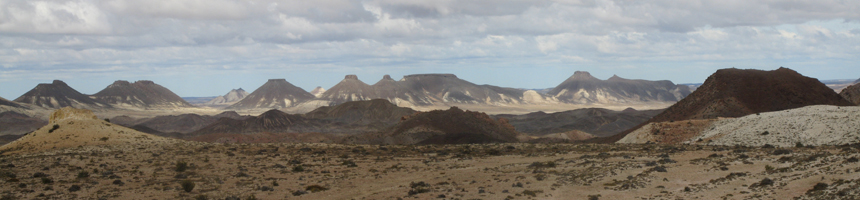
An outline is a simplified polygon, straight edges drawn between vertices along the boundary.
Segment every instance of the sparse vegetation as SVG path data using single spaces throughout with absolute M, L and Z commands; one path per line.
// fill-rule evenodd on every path
M 61 127 L 57 124 L 54 124 L 51 129 L 50 128 L 48 132 L 51 133 L 56 130 L 60 128 Z
M 187 192 L 191 192 L 195 187 L 195 183 L 193 181 L 186 179 L 182 181 L 181 180 L 180 184 L 183 190 Z
M 180 161 L 176 163 L 174 169 L 177 172 L 185 172 L 188 168 L 188 163 L 184 161 Z

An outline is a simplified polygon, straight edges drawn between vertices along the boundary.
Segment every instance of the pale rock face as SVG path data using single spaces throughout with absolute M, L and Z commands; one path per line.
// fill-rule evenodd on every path
M 51 124 L 59 123 L 61 121 L 73 119 L 75 120 L 98 119 L 94 113 L 90 110 L 84 109 L 80 109 L 69 107 L 65 107 L 55 111 L 50 115 L 49 122 Z
M 766 144 L 783 147 L 792 147 L 799 142 L 804 145 L 834 145 L 851 144 L 860 142 L 860 116 L 860 107 L 852 106 L 843 107 L 824 105 L 814 105 L 795 109 L 748 115 L 740 118 L 724 119 L 714 123 L 711 128 L 706 129 L 702 134 L 689 140 L 688 143 L 694 143 L 700 139 L 706 142 L 702 144 L 721 145 L 762 146 Z
M 234 89 L 222 96 L 219 96 L 205 103 L 205 105 L 216 105 L 231 104 L 240 101 L 250 94 L 241 88 L 238 89 Z
M 320 97 L 326 90 L 323 88 L 319 86 L 317 87 L 310 92 L 310 93 L 316 97 Z

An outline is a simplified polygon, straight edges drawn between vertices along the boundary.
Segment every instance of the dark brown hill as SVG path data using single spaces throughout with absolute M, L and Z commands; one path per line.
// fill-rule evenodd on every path
M 678 101 L 691 93 L 690 87 L 682 85 L 677 85 L 668 80 L 660 81 L 634 80 L 621 78 L 617 76 L 613 76 L 607 80 L 600 80 L 583 71 L 577 71 L 569 78 L 548 92 L 548 95 L 554 96 L 561 101 L 571 103 L 622 103 L 645 102 L 673 102 Z
M 0 135 L 13 135 L 20 136 L 33 131 L 39 128 L 48 124 L 48 122 L 44 120 L 39 119 L 15 112 L 8 111 L 6 112 L 0 113 Z
M 849 86 L 842 90 L 839 94 L 841 96 L 848 101 L 856 105 L 860 105 L 860 83 L 856 83 L 853 85 Z
M 336 106 L 323 106 L 303 115 L 308 118 L 329 120 L 346 124 L 355 125 L 371 125 L 380 128 L 386 128 L 399 122 L 405 116 L 411 115 L 418 112 L 409 108 L 399 107 L 388 101 L 383 99 L 376 99 L 367 101 L 355 101 L 343 103 Z
M 168 108 L 191 107 L 193 106 L 168 89 L 149 80 L 141 80 L 133 83 L 123 80 L 118 80 L 92 96 L 94 99 L 109 103 L 115 107 L 128 108 L 138 108 L 142 109 L 153 108 Z
M 25 107 L 15 102 L 7 100 L 7 99 L 0 97 L 0 105 L 4 106 L 8 106 L 18 108 L 23 108 Z
M 238 102 L 226 108 L 227 109 L 276 109 L 290 107 L 315 98 L 316 97 L 304 90 L 291 84 L 284 79 L 269 79 L 266 83 Z
M 345 143 L 395 144 L 462 144 L 518 142 L 517 138 L 518 134 L 513 126 L 509 124 L 504 120 L 494 120 L 484 113 L 462 110 L 456 107 L 452 107 L 448 110 L 437 110 L 426 112 L 420 112 L 404 118 L 404 120 L 381 134 L 366 134 L 351 136 L 344 139 Z
M 273 133 L 290 133 L 317 132 L 320 130 L 326 130 L 326 122 L 318 120 L 306 118 L 300 115 L 288 114 L 278 110 L 270 110 L 258 116 L 250 117 L 246 119 L 240 120 L 228 118 L 221 118 L 215 122 L 203 128 L 188 134 L 189 135 L 224 134 L 238 134 Z
M 241 116 L 237 113 L 233 111 L 228 111 L 212 116 L 208 115 L 188 114 L 163 116 L 159 116 L 147 119 L 142 119 L 135 123 L 127 124 L 120 124 L 125 126 L 130 127 L 139 131 L 147 133 L 165 136 L 170 136 L 181 135 L 193 132 L 203 128 L 217 121 L 222 118 L 227 118 L 241 120 L 251 116 Z M 122 119 L 115 120 L 111 120 L 119 122 L 113 122 L 118 124 Z M 169 133 L 173 135 L 164 135 L 160 133 Z
M 351 101 L 359 101 L 370 100 L 378 97 L 377 92 L 369 85 L 359 80 L 356 75 L 346 75 L 344 79 L 340 82 L 327 90 L 317 98 L 328 100 L 330 101 L 330 105 L 335 105 Z
M 53 109 L 58 109 L 64 107 L 69 107 L 89 109 L 111 108 L 113 107 L 104 102 L 92 99 L 88 96 L 81 93 L 72 88 L 62 81 L 58 80 L 54 80 L 51 84 L 43 83 L 39 84 L 33 89 L 14 100 L 16 102 L 34 105 L 36 106 Z
M 704 119 L 714 119 L 720 117 L 738 117 L 763 112 L 777 111 L 802 107 L 812 105 L 825 105 L 848 106 L 854 105 L 847 101 L 816 79 L 804 76 L 791 69 L 781 67 L 777 70 L 767 71 L 748 69 L 744 70 L 732 68 L 719 70 L 713 74 L 693 93 L 648 121 L 613 137 L 607 138 L 609 142 L 617 141 L 636 129 L 648 123 L 674 121 Z
M 600 108 L 585 108 L 548 114 L 543 112 L 538 112 L 521 115 L 494 115 L 493 118 L 499 119 L 504 118 L 520 132 L 533 136 L 542 136 L 547 134 L 562 133 L 576 130 L 593 134 L 599 137 L 605 137 L 617 134 L 640 124 L 648 120 L 664 110 L 647 110 L 639 111 L 629 108 L 623 111 L 616 111 Z

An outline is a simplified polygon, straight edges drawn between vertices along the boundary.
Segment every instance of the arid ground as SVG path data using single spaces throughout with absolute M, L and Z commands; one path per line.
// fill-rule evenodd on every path
M 29 153 L 5 152 L 0 158 L 0 191 L 3 199 L 418 199 L 792 199 L 851 199 L 860 194 L 860 175 L 860 145 L 778 148 L 635 144 L 516 144 L 381 146 L 314 144 L 223 144 L 188 142 L 177 143 L 93 146 Z

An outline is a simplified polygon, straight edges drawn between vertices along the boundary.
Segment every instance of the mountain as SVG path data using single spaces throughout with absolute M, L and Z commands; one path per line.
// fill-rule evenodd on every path
M 153 108 L 158 109 L 169 108 L 194 107 L 177 95 L 168 89 L 149 80 L 141 80 L 133 83 L 123 80 L 118 80 L 92 96 L 93 99 L 109 103 L 115 107 L 131 109 L 148 109 Z
M 370 100 L 375 98 L 379 98 L 376 91 L 369 85 L 359 80 L 356 75 L 346 75 L 344 79 L 334 86 L 330 88 L 323 93 L 317 98 L 329 100 L 331 105 L 335 105 L 351 101 L 357 101 Z
M 310 93 L 316 97 L 318 97 L 323 94 L 323 93 L 327 91 L 323 88 L 319 86 L 315 88 L 314 88 Z
M 47 124 L 47 121 L 22 114 L 16 112 L 8 111 L 0 113 L 0 137 L 3 136 L 16 138 L 33 131 Z M 0 139 L 0 145 L 4 144 L 3 139 Z
M 232 104 L 237 102 L 243 99 L 250 94 L 241 88 L 238 89 L 234 89 L 222 96 L 219 96 L 203 104 L 204 105 L 217 105 Z
M 323 106 L 303 115 L 308 118 L 329 120 L 335 122 L 360 126 L 371 125 L 380 128 L 386 128 L 399 122 L 403 116 L 408 116 L 418 112 L 409 108 L 399 107 L 389 101 L 382 99 L 376 99 L 367 101 L 355 101 L 343 103 L 335 106 Z
M 622 111 L 616 111 L 600 108 L 584 108 L 579 109 L 548 114 L 543 112 L 536 112 L 523 115 L 494 115 L 493 118 L 499 119 L 504 118 L 520 132 L 533 136 L 543 136 L 549 134 L 562 133 L 576 130 L 593 134 L 597 136 L 604 137 L 614 135 L 636 126 L 659 114 L 663 110 L 650 110 L 638 111 L 633 109 L 629 109 Z
M 159 116 L 147 119 L 137 120 L 127 120 L 126 117 L 121 116 L 112 118 L 111 122 L 135 129 L 142 132 L 163 136 L 179 136 L 199 130 L 217 121 L 222 118 L 227 118 L 240 120 L 243 119 L 248 118 L 248 116 L 241 116 L 237 113 L 233 111 L 227 111 L 213 116 L 207 115 L 187 114 L 163 116 Z
M 242 134 L 271 133 L 291 133 L 314 132 L 319 132 L 319 130 L 326 130 L 327 123 L 318 120 L 306 118 L 300 115 L 292 114 L 288 114 L 278 110 L 270 110 L 257 116 L 251 117 L 244 119 L 221 118 L 213 123 L 187 135 L 194 135 L 221 134 Z
M 39 84 L 33 89 L 14 100 L 16 102 L 34 105 L 45 108 L 54 109 L 65 107 L 95 109 L 112 108 L 112 106 L 103 101 L 91 99 L 89 96 L 82 94 L 69 86 L 61 80 L 54 80 L 51 84 L 43 83 Z
M 11 153 L 31 152 L 35 152 L 66 148 L 75 148 L 83 146 L 108 145 L 138 145 L 169 144 L 179 142 L 179 141 L 139 132 L 122 126 L 114 125 L 103 120 L 98 119 L 90 110 L 65 107 L 53 112 L 49 119 L 48 125 L 44 126 L 33 132 L 25 135 L 19 139 L 0 147 L 0 153 L 7 155 Z
M 452 107 L 448 110 L 435 110 L 427 112 L 419 112 L 409 116 L 405 116 L 403 120 L 394 126 L 383 132 L 378 134 L 363 134 L 350 136 L 344 139 L 345 143 L 393 144 L 461 144 L 517 142 L 518 134 L 514 127 L 507 123 L 504 119 L 500 120 L 494 120 L 484 113 L 462 110 L 456 107 Z
M 547 93 L 547 94 L 556 98 L 560 101 L 570 103 L 626 103 L 649 102 L 673 102 L 678 101 L 690 94 L 690 87 L 682 85 L 677 85 L 669 81 L 659 81 L 637 80 L 626 79 L 614 76 L 606 80 L 600 80 L 583 71 L 577 71 L 569 78 Z
M 0 106 L 6 106 L 18 108 L 23 108 L 25 107 L 15 102 L 7 100 L 7 99 L 0 97 Z
M 302 89 L 291 84 L 284 79 L 269 79 L 268 81 L 243 99 L 232 105 L 227 107 L 226 109 L 276 109 L 290 107 L 309 100 L 313 99 L 315 96 Z
M 856 83 L 856 84 L 849 86 L 841 91 L 839 94 L 841 96 L 848 101 L 856 105 L 860 105 L 860 83 Z
M 860 83 L 860 79 L 858 79 L 852 83 L 856 84 Z
M 804 76 L 791 69 L 781 67 L 777 70 L 767 71 L 748 69 L 744 70 L 732 68 L 719 70 L 707 78 L 703 85 L 691 94 L 648 121 L 634 128 L 609 138 L 613 142 L 619 140 L 631 132 L 649 123 L 692 120 L 715 119 L 721 117 L 737 117 L 764 112 L 785 110 L 812 105 L 825 105 L 848 106 L 854 105 L 847 101 L 816 79 Z
M 385 99 L 399 106 L 443 105 L 449 103 L 482 104 L 516 104 L 545 102 L 545 97 L 534 91 L 500 87 L 488 85 L 477 85 L 461 79 L 452 74 L 417 74 L 404 76 L 402 80 L 396 81 L 386 74 L 379 82 L 369 85 L 361 81 L 354 75 L 348 75 L 341 82 L 325 91 L 317 100 L 308 103 L 335 105 L 346 102 L 376 99 Z

